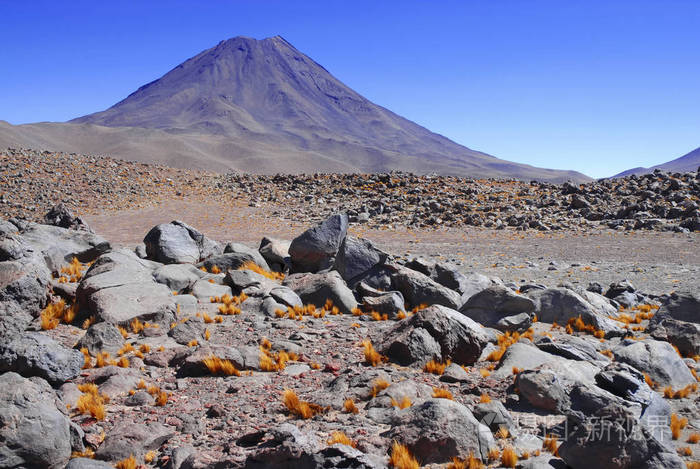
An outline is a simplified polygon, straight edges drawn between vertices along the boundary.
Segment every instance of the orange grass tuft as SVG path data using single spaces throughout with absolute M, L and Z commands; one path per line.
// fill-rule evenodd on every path
M 489 395 L 484 393 L 485 394 L 481 394 L 479 402 L 482 403 L 487 403 L 491 402 L 491 399 Z
M 517 455 L 515 451 L 511 446 L 507 446 L 507 447 L 503 449 L 501 456 L 501 462 L 502 466 L 509 468 L 515 468 L 518 461 Z
M 115 464 L 115 468 L 118 469 L 137 469 L 138 465 L 134 456 L 135 455 L 130 455 L 130 457 L 120 461 Z
M 482 461 L 474 456 L 473 452 L 470 453 L 467 459 L 461 460 L 457 458 L 453 458 L 453 462 L 448 465 L 446 469 L 486 469 Z
M 433 390 L 432 397 L 437 398 L 442 398 L 446 399 L 453 400 L 454 398 L 452 394 L 449 390 L 441 388 L 434 387 Z
M 397 469 L 419 469 L 420 465 L 410 452 L 406 446 L 402 445 L 395 441 L 394 441 L 392 445 L 391 453 L 389 461 L 390 466 Z
M 353 400 L 354 399 L 349 398 L 344 401 L 343 409 L 344 408 L 345 413 L 359 414 L 359 410 L 356 406 Z
M 452 363 L 449 359 L 444 363 L 438 362 L 434 360 L 430 360 L 430 361 L 426 363 L 423 369 L 426 372 L 438 375 L 442 375 L 447 367 Z
M 235 367 L 231 361 L 219 358 L 213 355 L 204 359 L 202 362 L 209 372 L 215 375 L 237 376 L 241 376 L 240 371 Z
M 389 385 L 390 383 L 389 384 L 386 380 L 379 378 L 377 378 L 373 383 L 372 387 L 370 391 L 370 394 L 372 398 L 376 397 L 378 393 L 390 386 Z
M 246 261 L 238 270 L 243 270 L 247 269 L 257 273 L 267 278 L 274 280 L 284 280 L 285 275 L 281 273 L 268 271 L 263 268 L 259 266 L 254 262 L 250 261 Z
M 309 419 L 322 411 L 321 407 L 316 404 L 313 404 L 305 401 L 301 401 L 293 390 L 289 389 L 285 389 L 283 393 L 283 403 L 292 414 L 303 419 Z
M 354 448 L 358 445 L 354 442 L 349 438 L 347 436 L 344 432 L 340 431 L 334 431 L 331 435 L 327 442 L 328 445 L 339 444 L 343 444 Z
M 369 340 L 363 340 L 362 344 L 364 351 L 365 362 L 372 366 L 376 366 L 381 363 L 387 360 L 387 358 L 377 352 L 374 348 L 372 344 Z
M 545 437 L 543 441 L 543 445 L 542 448 L 556 456 L 558 456 L 558 442 L 555 436 L 550 434 Z
M 409 407 L 413 404 L 409 397 L 405 396 L 399 401 L 394 400 L 396 399 L 391 398 L 391 404 L 393 407 L 397 407 L 400 409 L 404 409 Z

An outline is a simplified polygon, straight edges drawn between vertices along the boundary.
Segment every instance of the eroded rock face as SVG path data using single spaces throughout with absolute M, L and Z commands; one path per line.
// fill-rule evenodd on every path
M 148 258 L 164 264 L 181 263 L 196 263 L 208 257 L 222 252 L 221 247 L 214 241 L 206 237 L 199 231 L 180 221 L 176 221 L 166 224 L 161 224 L 153 227 L 145 237 L 144 242 Z
M 0 372 L 15 372 L 25 377 L 38 376 L 55 385 L 60 385 L 66 381 L 76 377 L 79 373 L 83 364 L 83 356 L 79 351 L 67 348 L 45 335 L 38 333 L 29 332 L 16 336 L 5 342 L 0 344 Z
M 503 330 L 523 330 L 528 328 L 532 322 L 529 314 L 535 310 L 535 304 L 531 299 L 516 293 L 504 286 L 494 285 L 471 296 L 464 305 L 460 308 L 460 312 L 466 316 L 488 327 L 493 327 Z M 523 319 L 509 321 L 508 318 L 517 318 L 524 313 Z
M 50 386 L 43 380 L 30 380 L 12 372 L 0 373 L 0 442 L 0 468 L 31 467 L 62 468 L 67 463 L 71 453 L 69 419 L 57 409 L 55 403 L 56 397 Z
M 696 382 L 683 360 L 669 343 L 649 339 L 639 341 L 626 340 L 612 350 L 616 360 L 630 365 L 640 371 L 649 375 L 653 381 L 662 386 L 671 386 L 675 389 L 679 389 Z

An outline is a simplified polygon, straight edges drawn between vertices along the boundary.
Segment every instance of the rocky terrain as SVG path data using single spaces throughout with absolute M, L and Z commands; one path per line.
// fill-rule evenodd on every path
M 687 291 L 643 288 L 622 277 L 608 282 L 603 272 L 585 272 L 602 280 L 580 283 L 541 278 L 519 283 L 450 263 L 384 251 L 351 231 L 362 213 L 367 225 L 402 212 L 397 224 L 413 216 L 433 216 L 445 223 L 465 223 L 470 212 L 459 210 L 456 201 L 474 196 L 485 210 L 482 224 L 514 231 L 530 222 L 510 225 L 502 207 L 517 207 L 512 216 L 535 209 L 551 230 L 593 225 L 606 229 L 690 230 L 697 215 L 698 175 L 655 175 L 577 186 L 388 175 L 265 178 L 183 172 L 178 180 L 165 168 L 109 165 L 110 161 L 67 155 L 52 156 L 56 179 L 47 179 L 41 157 L 26 152 L 2 159 L 4 181 L 22 181 L 3 193 L 7 213 L 34 219 L 7 218 L 0 225 L 0 467 L 102 468 L 113 467 L 223 468 L 228 467 L 476 468 L 485 467 L 555 468 L 697 468 L 700 443 L 697 361 L 700 357 L 700 298 L 696 280 L 689 279 Z M 213 196 L 278 207 L 276 217 L 303 213 L 322 222 L 298 231 L 290 241 L 265 237 L 253 249 L 234 236 L 216 241 L 184 222 L 159 223 L 141 234 L 143 242 L 121 247 L 94 233 L 84 219 L 48 202 L 57 189 L 86 213 L 104 203 L 83 191 L 100 194 L 126 174 L 142 174 L 125 195 L 105 194 L 111 204 L 152 205 L 158 197 Z M 66 184 L 66 161 L 91 179 L 89 184 Z M 46 180 L 33 200 L 21 190 L 33 180 Z M 387 194 L 386 210 L 377 211 L 377 194 Z M 604 213 L 600 220 L 587 221 L 583 214 Z M 342 205 L 350 213 L 325 214 Z M 366 207 L 352 205 L 363 196 Z
M 284 175 L 269 176 L 232 173 L 222 174 L 183 170 L 88 156 L 27 150 L 8 150 L 0 154 L 0 213 L 6 217 L 18 217 L 39 221 L 53 204 L 62 202 L 81 214 L 148 206 L 176 198 L 216 199 L 231 204 L 238 202 L 261 208 L 260 215 L 272 219 L 282 218 L 302 223 L 317 222 L 338 211 L 347 211 L 350 221 L 371 228 L 434 228 L 475 226 L 500 230 L 574 231 L 609 230 L 700 231 L 700 173 L 655 173 L 581 184 L 555 184 L 496 179 L 473 179 L 444 176 L 419 176 L 405 173 Z

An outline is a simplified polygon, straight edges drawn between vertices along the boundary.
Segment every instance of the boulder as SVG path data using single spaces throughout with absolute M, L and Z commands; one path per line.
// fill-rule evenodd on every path
M 372 296 L 364 297 L 361 307 L 364 312 L 368 313 L 372 311 L 375 311 L 381 315 L 385 314 L 391 319 L 395 319 L 398 313 L 405 309 L 403 295 L 399 292 L 395 291 L 385 293 L 378 296 Z
M 460 308 L 460 312 L 466 316 L 482 324 L 487 327 L 504 328 L 508 331 L 509 322 L 503 322 L 503 318 L 513 317 L 523 313 L 528 314 L 535 310 L 535 305 L 532 300 L 524 296 L 518 294 L 506 287 L 498 285 L 494 285 L 489 287 L 482 291 L 471 296 L 464 305 Z M 522 321 L 514 322 L 512 327 L 527 329 L 531 325 L 531 319 L 523 324 Z
M 212 256 L 197 265 L 197 267 L 204 267 L 210 272 L 214 266 L 219 268 L 221 272 L 225 272 L 231 269 L 235 270 L 240 268 L 247 263 L 257 263 L 254 259 L 260 255 L 254 256 L 248 252 L 231 252 Z M 263 264 L 261 267 L 268 269 L 267 263 L 263 259 Z
M 156 282 L 162 284 L 167 285 L 170 290 L 182 293 L 190 290 L 190 289 L 195 282 L 205 276 L 206 274 L 191 264 L 169 264 L 160 267 L 153 272 L 153 277 Z
M 216 282 L 210 282 L 209 280 L 211 277 L 198 280 L 194 283 L 191 289 L 191 295 L 197 298 L 201 302 L 206 302 L 212 297 L 220 297 L 226 295 L 232 295 L 232 290 L 229 286 L 220 284 Z M 220 278 L 215 280 L 221 280 Z
M 44 222 L 45 224 L 78 231 L 85 231 L 90 233 L 94 232 L 83 218 L 75 215 L 62 203 L 59 203 L 51 208 L 44 216 Z
M 567 391 L 556 373 L 551 370 L 526 370 L 518 373 L 515 383 L 520 395 L 533 407 L 555 413 L 561 413 L 565 410 L 570 408 L 571 403 Z
M 488 450 L 495 446 L 495 441 L 488 427 L 478 422 L 468 408 L 457 402 L 446 399 L 428 399 L 424 403 L 412 406 L 398 412 L 390 430 L 381 435 L 407 446 L 413 455 L 424 464 L 433 463 L 445 463 L 450 461 L 454 458 L 466 458 L 472 453 L 483 460 L 487 459 Z
M 306 231 L 292 241 L 289 247 L 289 253 L 292 265 L 292 272 L 315 272 L 332 268 L 335 263 L 336 257 L 346 237 L 348 225 L 348 218 L 346 213 L 333 215 L 318 225 Z
M 8 372 L 0 375 L 0 443 L 0 468 L 38 467 L 53 469 L 63 468 L 70 458 L 71 450 L 70 420 L 56 408 L 56 395 L 45 381 L 38 379 L 27 379 L 13 372 Z
M 310 469 L 318 467 L 313 456 L 320 447 L 320 443 L 313 434 L 303 432 L 297 427 L 290 423 L 284 423 L 268 432 L 268 439 L 263 443 L 259 445 L 256 451 L 248 456 L 243 467 L 247 469 L 267 468 L 271 467 L 282 468 L 290 468 Z
M 15 372 L 25 377 L 38 376 L 55 385 L 59 385 L 75 377 L 80 373 L 83 363 L 83 356 L 79 351 L 67 348 L 45 335 L 35 332 L 29 332 L 0 342 L 0 372 Z
M 483 349 L 489 341 L 483 327 L 456 311 L 443 306 L 435 305 L 419 311 L 408 319 L 399 322 L 386 333 L 379 346 L 380 350 L 394 361 L 403 365 L 416 363 L 422 365 L 433 358 L 443 362 L 449 359 L 458 364 L 472 364 L 477 361 Z
M 611 404 L 597 411 L 569 433 L 558 449 L 559 456 L 573 469 L 589 469 L 593 467 L 600 469 L 682 469 L 686 466 L 678 455 L 658 441 L 637 419 L 630 411 L 617 404 Z
M 180 221 L 173 221 L 170 223 L 157 225 L 148 232 L 144 239 L 148 258 L 165 264 L 180 263 L 196 263 L 211 256 L 222 252 L 221 247 L 214 241 L 206 237 L 195 229 Z
M 313 304 L 320 307 L 329 299 L 333 301 L 333 304 L 339 308 L 341 312 L 348 314 L 357 307 L 357 303 L 352 292 L 345 283 L 338 272 L 334 271 L 315 274 L 311 273 L 293 274 L 286 277 L 283 283 L 283 285 L 293 290 L 305 304 Z
M 608 358 L 598 353 L 594 345 L 589 341 L 584 338 L 568 335 L 563 335 L 554 339 L 547 336 L 540 336 L 535 340 L 535 344 L 540 350 L 569 359 L 583 361 L 607 361 Z
M 383 263 L 387 260 L 388 255 L 374 246 L 372 242 L 362 238 L 357 238 L 347 235 L 338 252 L 334 267 L 351 288 L 364 277 L 364 275 L 377 265 Z
M 224 248 L 224 254 L 233 254 L 246 255 L 250 257 L 254 263 L 266 270 L 270 270 L 270 267 L 265 258 L 258 250 L 249 247 L 241 243 L 232 242 L 227 244 Z
M 700 324 L 700 293 L 679 292 L 675 292 L 670 295 L 666 301 L 657 312 L 652 321 L 658 316 L 660 318 L 671 318 L 679 321 L 690 322 L 696 324 Z
M 172 437 L 175 433 L 171 428 L 157 422 L 140 423 L 124 421 L 118 424 L 107 433 L 104 442 L 97 450 L 95 454 L 96 459 L 108 461 L 119 461 L 134 455 L 137 460 L 143 460 L 144 455 L 149 451 L 158 449 L 161 445 Z
M 663 387 L 670 386 L 676 390 L 697 382 L 683 360 L 669 343 L 650 339 L 640 341 L 626 340 L 612 349 L 616 361 L 628 364 L 640 371 L 647 374 L 656 383 Z
M 342 444 L 334 444 L 320 450 L 314 455 L 315 467 L 322 468 L 342 468 L 365 469 L 384 469 L 388 466 L 383 462 L 383 458 L 377 455 L 363 453 L 355 448 Z
M 111 355 L 115 355 L 117 351 L 121 349 L 125 342 L 124 338 L 117 327 L 110 323 L 102 322 L 91 325 L 77 343 L 75 349 L 87 348 L 91 355 L 95 356 L 100 352 L 107 352 Z
M 198 317 L 189 317 L 188 320 L 179 322 L 168 331 L 168 335 L 179 344 L 186 345 L 195 339 L 200 343 L 203 339 L 205 326 L 203 320 Z
M 391 276 L 392 288 L 401 292 L 409 306 L 429 305 L 441 305 L 453 309 L 458 309 L 461 305 L 461 298 L 458 293 L 436 282 L 424 274 L 396 264 L 388 265 L 393 271 Z
M 6 261 L 0 263 L 0 303 L 5 304 L 8 310 L 19 310 L 36 317 L 47 304 L 47 296 L 51 278 L 50 271 L 43 265 L 37 262 Z
M 176 306 L 171 290 L 165 285 L 155 282 L 151 272 L 160 265 L 138 258 L 132 251 L 120 250 L 101 255 L 86 273 L 76 292 L 76 299 L 81 310 L 95 316 L 98 322 L 102 321 L 118 324 L 125 324 L 136 318 L 147 320 L 166 313 L 175 314 Z
M 291 259 L 289 255 L 289 250 L 290 242 L 267 237 L 264 237 L 261 242 L 258 250 L 271 269 L 278 272 L 283 272 L 288 271 L 291 267 Z

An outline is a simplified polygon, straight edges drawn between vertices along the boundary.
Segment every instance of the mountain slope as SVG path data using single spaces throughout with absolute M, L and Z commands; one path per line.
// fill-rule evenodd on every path
M 21 126 L 0 126 L 0 144 L 37 141 L 44 146 L 59 145 L 52 149 L 105 153 L 122 158 L 217 170 L 232 169 L 256 172 L 364 171 L 371 172 L 399 169 L 421 173 L 432 172 L 477 176 L 517 177 L 557 181 L 589 179 L 580 173 L 542 169 L 502 160 L 457 144 L 371 102 L 340 82 L 321 66 L 279 36 L 261 40 L 239 37 L 224 41 L 184 62 L 159 79 L 144 86 L 107 110 L 75 119 L 66 124 L 44 123 Z
M 622 177 L 634 174 L 640 175 L 652 172 L 656 169 L 660 169 L 664 171 L 673 172 L 692 172 L 697 171 L 700 166 L 700 146 L 694 150 L 680 157 L 662 164 L 647 168 L 640 167 L 630 169 L 615 175 L 614 177 Z

